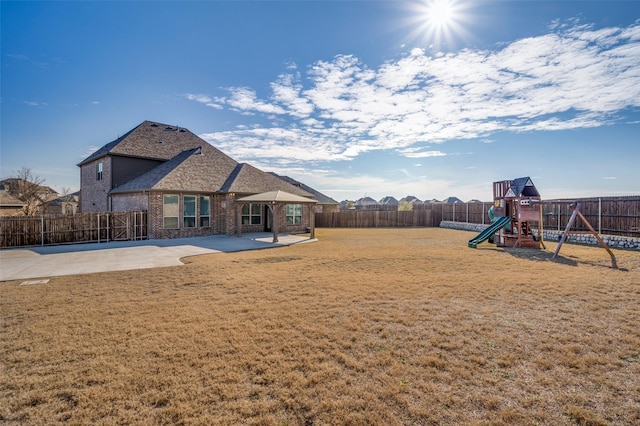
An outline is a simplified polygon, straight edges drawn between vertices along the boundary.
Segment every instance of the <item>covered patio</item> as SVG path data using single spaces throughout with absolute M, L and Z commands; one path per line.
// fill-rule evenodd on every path
M 250 203 L 266 205 L 269 209 L 272 215 L 273 244 L 278 242 L 278 220 L 282 212 L 282 207 L 288 204 L 304 204 L 309 205 L 309 220 L 310 238 L 315 239 L 315 210 L 312 208 L 318 201 L 278 190 L 276 191 L 271 191 L 240 198 L 237 201 L 237 236 L 242 236 L 242 207 Z

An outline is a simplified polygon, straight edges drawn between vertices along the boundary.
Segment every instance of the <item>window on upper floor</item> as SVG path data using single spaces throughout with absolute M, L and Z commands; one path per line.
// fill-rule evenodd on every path
M 97 162 L 97 172 L 96 177 L 98 181 L 104 180 L 103 179 L 103 162 L 99 162 L 98 164 Z

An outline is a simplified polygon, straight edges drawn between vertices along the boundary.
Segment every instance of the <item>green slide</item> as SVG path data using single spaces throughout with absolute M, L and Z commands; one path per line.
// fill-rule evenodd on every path
M 496 233 L 496 232 L 509 224 L 511 219 L 510 217 L 500 217 L 491 225 L 474 238 L 468 241 L 468 246 L 472 248 L 476 248 L 478 244 L 486 240 Z

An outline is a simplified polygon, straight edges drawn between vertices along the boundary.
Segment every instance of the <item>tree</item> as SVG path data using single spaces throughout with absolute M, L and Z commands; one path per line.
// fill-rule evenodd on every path
M 42 186 L 45 179 L 35 175 L 29 167 L 23 166 L 21 169 L 16 171 L 13 178 L 5 179 L 3 182 L 5 187 L 11 195 L 24 202 L 23 213 L 27 216 L 33 216 L 37 214 L 42 206 L 47 200 L 47 196 L 51 194 L 52 189 Z
M 412 211 L 413 209 L 413 204 L 407 201 L 401 201 L 398 206 L 398 211 Z

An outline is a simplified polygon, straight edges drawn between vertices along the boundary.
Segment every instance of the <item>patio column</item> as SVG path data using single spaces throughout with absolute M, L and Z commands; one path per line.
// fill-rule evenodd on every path
M 315 237 L 315 204 L 309 204 L 309 213 L 310 235 L 310 239 L 314 239 Z
M 270 207 L 272 212 L 272 223 L 273 239 L 273 243 L 277 243 L 278 241 L 278 214 L 279 206 L 280 205 L 273 201 Z

